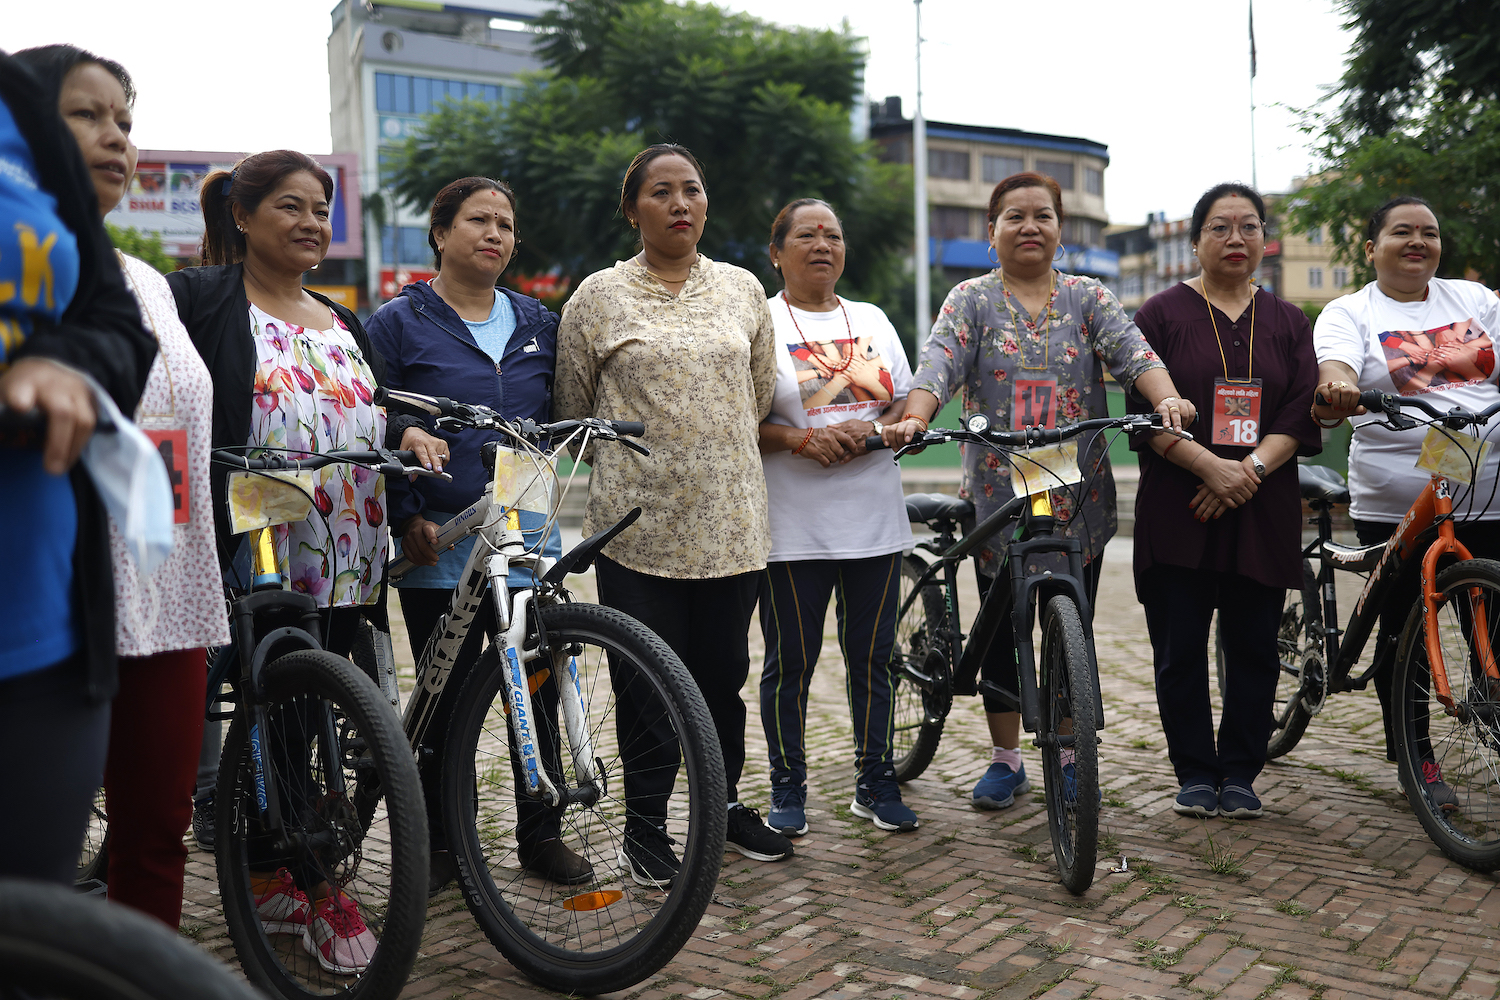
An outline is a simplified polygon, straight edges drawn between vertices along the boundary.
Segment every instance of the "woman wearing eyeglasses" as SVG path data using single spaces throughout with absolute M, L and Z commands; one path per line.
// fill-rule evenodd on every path
M 1181 787 L 1173 809 L 1183 815 L 1253 818 L 1263 811 L 1252 786 L 1264 763 L 1279 668 L 1277 637 L 1286 588 L 1301 588 L 1300 503 L 1295 457 L 1321 451 L 1321 438 L 1306 407 L 1317 376 L 1310 326 L 1301 310 L 1251 283 L 1264 251 L 1264 203 L 1254 189 L 1230 182 L 1213 187 L 1199 199 L 1192 216 L 1192 243 L 1203 273 L 1147 300 L 1134 319 L 1200 415 L 1193 442 L 1162 434 L 1142 446 L 1135 530 L 1135 579 L 1154 650 L 1157 697 L 1170 758 Z M 1216 743 L 1209 698 L 1208 632 L 1214 608 L 1219 610 L 1226 671 L 1223 712 Z

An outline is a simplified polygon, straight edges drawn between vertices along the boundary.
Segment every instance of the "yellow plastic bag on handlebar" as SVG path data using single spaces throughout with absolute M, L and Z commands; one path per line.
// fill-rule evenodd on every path
M 1467 485 L 1473 485 L 1475 468 L 1483 468 L 1491 449 L 1491 444 L 1465 434 L 1444 430 L 1438 426 L 1433 426 L 1428 429 L 1423 441 L 1416 468 Z
M 232 533 L 241 533 L 278 524 L 298 522 L 307 519 L 313 507 L 314 476 L 311 470 L 283 470 L 271 472 L 231 472 L 228 481 L 228 498 Z
M 525 453 L 502 447 L 496 450 L 491 502 L 506 508 L 550 514 L 553 500 L 553 479 L 549 462 L 542 455 Z
M 1082 475 L 1078 460 L 1078 439 L 1074 438 L 1047 446 L 1010 452 L 1012 489 L 1016 496 L 1029 496 L 1082 482 Z

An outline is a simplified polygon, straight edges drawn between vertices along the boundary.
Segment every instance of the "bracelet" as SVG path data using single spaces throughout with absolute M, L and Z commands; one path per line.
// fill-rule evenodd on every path
M 921 422 L 923 432 L 927 430 L 929 425 L 926 419 L 914 414 L 908 414 L 903 417 L 903 420 L 913 420 Z
M 1164 448 L 1161 454 L 1164 459 L 1169 451 L 1183 440 L 1183 438 L 1173 437 L 1172 441 Z
M 1330 423 L 1326 423 L 1320 418 L 1319 418 L 1314 410 L 1309 412 L 1316 425 L 1325 430 L 1337 428 L 1343 424 L 1346 418 L 1336 418 Z
M 800 454 L 809 442 L 814 433 L 814 429 L 810 427 L 807 432 L 799 446 L 790 453 L 794 456 Z
M 1188 467 L 1186 467 L 1187 471 L 1191 472 L 1195 466 L 1197 461 L 1206 455 L 1212 454 L 1205 448 L 1191 461 Z

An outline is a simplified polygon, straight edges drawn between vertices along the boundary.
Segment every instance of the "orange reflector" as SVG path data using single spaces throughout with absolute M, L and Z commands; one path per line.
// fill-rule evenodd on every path
M 617 890 L 603 890 L 581 894 L 564 900 L 563 908 L 572 911 L 589 911 L 602 909 L 622 899 L 624 894 Z

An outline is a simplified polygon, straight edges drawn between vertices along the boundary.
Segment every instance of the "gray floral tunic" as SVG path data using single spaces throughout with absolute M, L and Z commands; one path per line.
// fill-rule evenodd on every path
M 961 390 L 963 416 L 984 413 L 997 428 L 1011 428 L 1016 378 L 1056 377 L 1056 426 L 1108 415 L 1104 373 L 1106 368 L 1129 393 L 1140 373 L 1164 366 L 1111 292 L 1095 278 L 1058 273 L 1047 317 L 1034 322 L 1018 298 L 1004 291 L 998 270 L 956 285 L 949 293 L 919 358 L 913 387 L 929 390 L 944 404 Z M 1115 487 L 1108 459 L 1106 434 L 1097 436 L 1084 459 L 1085 481 L 1074 490 L 1089 486 L 1080 511 L 1075 512 L 1072 494 L 1059 490 L 1053 494 L 1055 513 L 1065 523 L 1060 534 L 1082 539 L 1086 563 L 1096 557 L 1117 530 Z M 963 445 L 963 474 L 960 495 L 973 501 L 980 521 L 1013 497 L 1009 466 L 995 452 Z M 992 575 L 997 571 L 996 552 L 983 546 L 977 551 L 981 570 Z M 1100 468 L 1090 485 L 1088 469 Z

